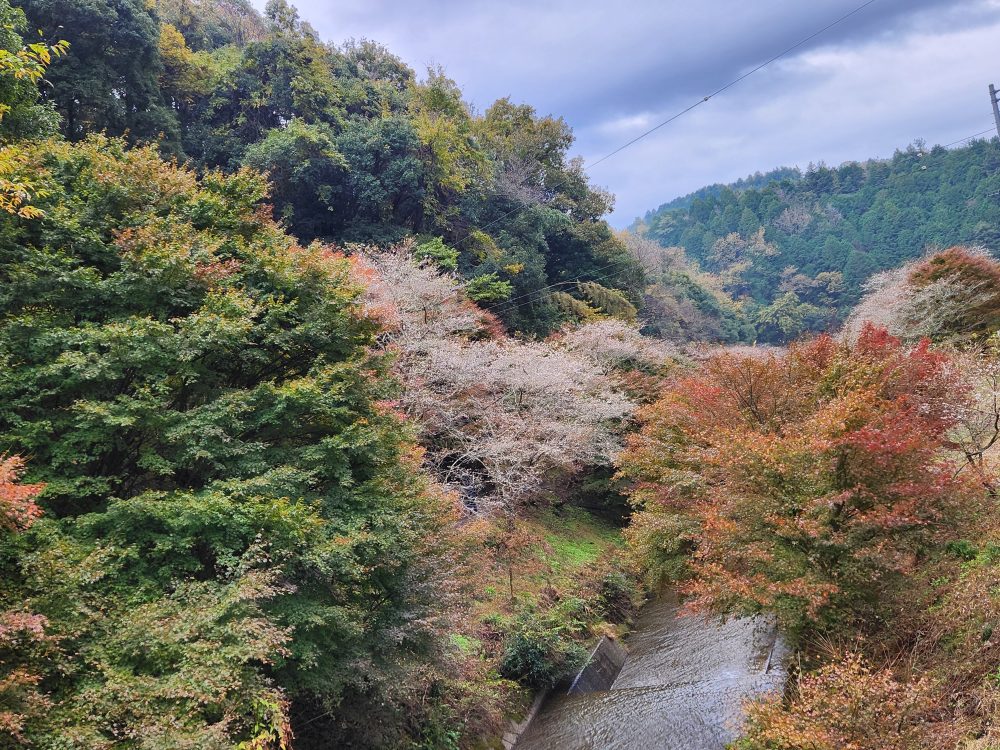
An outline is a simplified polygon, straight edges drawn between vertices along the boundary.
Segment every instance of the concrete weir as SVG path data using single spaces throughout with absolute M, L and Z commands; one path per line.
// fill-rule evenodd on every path
M 627 644 L 627 651 L 614 641 L 602 639 L 568 694 L 551 695 L 537 707 L 516 743 L 517 750 L 719 750 L 738 737 L 744 699 L 783 689 L 788 651 L 772 622 L 764 618 L 734 618 L 723 622 L 705 617 L 682 615 L 675 599 L 664 597 L 646 605 Z
M 596 692 L 610 689 L 620 672 L 626 660 L 627 652 L 615 641 L 604 635 L 590 655 L 586 664 L 576 677 L 568 690 L 568 694 Z

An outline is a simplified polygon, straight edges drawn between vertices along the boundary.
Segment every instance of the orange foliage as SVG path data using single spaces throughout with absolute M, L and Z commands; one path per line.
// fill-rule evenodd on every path
M 622 474 L 634 480 L 633 498 L 639 506 L 636 528 L 648 528 L 650 514 L 682 515 L 691 521 L 694 552 L 687 565 L 691 576 L 684 586 L 695 607 L 723 610 L 775 609 L 791 624 L 817 623 L 840 605 L 869 596 L 887 573 L 909 571 L 923 542 L 944 527 L 966 492 L 938 457 L 953 419 L 951 405 L 961 397 L 944 356 L 923 344 L 908 349 L 883 330 L 868 326 L 853 347 L 824 337 L 792 347 L 787 354 L 756 357 L 722 354 L 707 361 L 695 375 L 676 380 L 661 400 L 643 411 L 643 431 L 633 438 L 621 462 Z M 631 534 L 633 545 L 650 535 Z
M 41 484 L 22 485 L 16 482 L 23 471 L 23 460 L 16 456 L 0 458 L 0 531 L 12 532 L 27 529 L 41 514 L 41 509 L 34 503 L 34 499 L 45 486 Z
M 964 247 L 955 246 L 932 256 L 918 265 L 910 274 L 909 281 L 914 286 L 923 286 L 945 278 L 957 277 L 972 285 L 983 283 L 993 286 L 1000 286 L 1000 264 L 987 256 L 973 253 Z
M 953 247 L 929 258 L 915 267 L 909 275 L 908 282 L 914 289 L 922 289 L 939 282 L 950 283 L 965 291 L 964 309 L 954 311 L 958 319 L 949 322 L 949 327 L 968 333 L 987 333 L 1000 329 L 1000 263 L 989 256 L 973 252 L 961 247 Z
M 5 735 L 17 741 L 22 740 L 21 731 L 29 714 L 45 707 L 49 703 L 35 688 L 41 678 L 20 663 L 27 644 L 47 640 L 44 631 L 47 621 L 42 616 L 22 611 L 0 611 L 0 739 Z M 33 500 L 45 485 L 38 484 L 26 485 L 18 484 L 17 480 L 23 471 L 23 461 L 18 456 L 0 459 L 0 534 L 21 531 L 29 527 L 42 513 Z
M 899 750 L 922 748 L 919 724 L 915 721 L 929 694 L 929 684 L 924 681 L 908 684 L 897 681 L 888 669 L 874 670 L 855 654 L 849 654 L 816 671 L 801 678 L 790 706 L 786 709 L 780 697 L 773 697 L 749 706 L 746 737 L 736 745 L 741 750 Z

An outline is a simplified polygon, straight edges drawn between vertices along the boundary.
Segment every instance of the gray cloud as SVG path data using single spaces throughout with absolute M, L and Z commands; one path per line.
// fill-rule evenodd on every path
M 643 1 L 573 0 L 490 2 L 483 0 L 299 0 L 300 13 L 330 42 L 362 36 L 381 41 L 419 71 L 431 64 L 442 64 L 480 110 L 502 95 L 534 105 L 540 112 L 564 115 L 577 132 L 577 150 L 592 162 L 662 119 L 859 5 L 862 0 L 769 0 Z M 917 137 L 943 143 L 986 128 L 991 120 L 985 86 L 1000 69 L 991 51 L 1000 27 L 1000 0 L 879 0 L 856 16 L 688 116 L 592 170 L 592 178 L 618 195 L 618 225 L 682 192 L 776 166 L 822 160 L 832 163 L 888 153 Z

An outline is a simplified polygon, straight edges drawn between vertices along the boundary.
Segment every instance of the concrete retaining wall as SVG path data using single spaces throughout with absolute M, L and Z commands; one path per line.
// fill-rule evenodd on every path
M 568 694 L 595 692 L 609 690 L 620 672 L 627 656 L 625 649 L 616 641 L 604 635 L 591 654 L 585 666 L 577 676 L 569 689 Z
M 570 694 L 608 690 L 620 672 L 626 656 L 626 650 L 615 641 L 605 636 L 599 642 L 590 655 L 587 662 L 574 680 L 568 692 Z M 546 690 L 539 693 L 526 716 L 519 722 L 509 722 L 502 738 L 502 743 L 505 750 L 512 750 L 521 736 L 527 729 L 547 699 L 550 691 Z
M 519 722 L 510 721 L 502 737 L 502 744 L 505 750 L 513 750 L 517 742 L 536 716 L 547 698 L 549 694 L 549 690 L 542 690 L 537 694 L 533 703 L 525 717 Z

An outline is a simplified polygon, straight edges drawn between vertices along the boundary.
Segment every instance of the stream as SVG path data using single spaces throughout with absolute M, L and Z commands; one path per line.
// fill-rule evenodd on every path
M 788 651 L 775 626 L 765 618 L 738 618 L 723 622 L 702 617 L 678 615 L 678 602 L 667 596 L 646 604 L 626 645 L 628 653 L 622 669 L 608 691 L 552 695 L 516 744 L 516 750 L 718 750 L 739 736 L 743 699 L 783 689 Z

